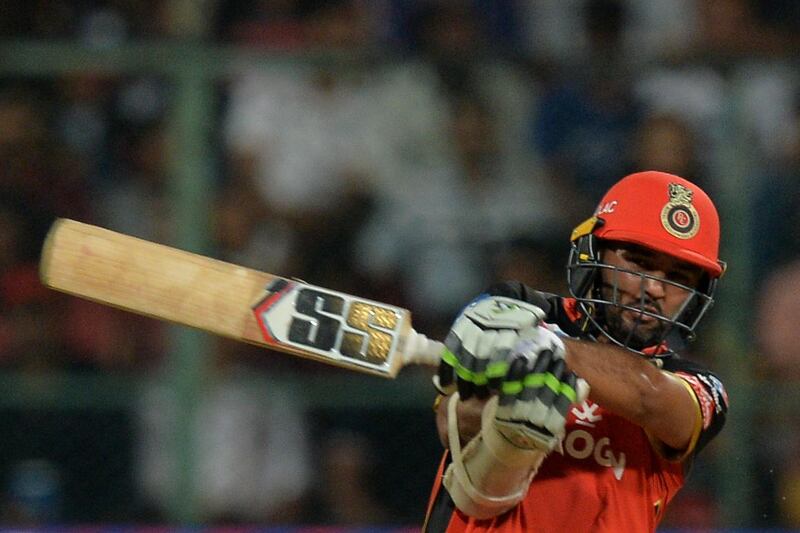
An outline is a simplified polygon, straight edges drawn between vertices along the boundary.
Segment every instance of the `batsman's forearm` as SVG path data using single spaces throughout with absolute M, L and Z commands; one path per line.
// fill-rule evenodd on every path
M 590 396 L 593 401 L 634 422 L 641 422 L 647 419 L 655 410 L 663 407 L 662 398 L 672 384 L 667 376 L 648 360 L 614 346 L 578 340 L 565 339 L 567 366 L 580 377 L 586 380 L 591 388 Z

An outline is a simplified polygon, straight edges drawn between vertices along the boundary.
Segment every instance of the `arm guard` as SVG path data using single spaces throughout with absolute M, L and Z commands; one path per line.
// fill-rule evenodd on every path
M 452 461 L 445 474 L 443 482 L 458 509 L 472 517 L 480 519 L 490 518 L 501 514 L 517 505 L 526 495 L 530 484 L 547 453 L 540 450 L 522 449 L 512 444 L 494 428 L 494 417 L 498 401 L 497 397 L 493 397 L 482 411 L 482 430 L 462 451 L 459 440 L 456 409 L 459 395 L 455 392 L 448 400 L 448 437 Z

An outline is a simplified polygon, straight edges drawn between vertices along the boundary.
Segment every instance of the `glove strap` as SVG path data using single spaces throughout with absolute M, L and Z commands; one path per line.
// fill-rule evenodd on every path
M 484 410 L 481 435 L 474 438 L 462 451 L 458 429 L 457 408 L 459 397 L 457 391 L 448 400 L 448 438 L 452 461 L 445 475 L 444 484 L 457 507 L 463 512 L 476 518 L 487 518 L 499 515 L 511 508 L 525 497 L 532 479 L 546 454 L 542 452 L 515 449 L 514 459 L 509 462 L 500 459 L 485 439 L 485 435 L 495 433 L 497 438 L 505 442 L 505 446 L 512 446 L 492 427 L 487 428 L 486 421 L 492 422 L 494 410 L 490 404 L 497 401 L 493 398 Z M 501 479 L 508 481 L 507 486 L 497 491 L 504 495 L 491 495 L 486 493 L 484 486 L 489 471 L 494 480 Z M 471 477 L 470 470 L 476 475 Z M 490 414 L 487 418 L 487 410 Z

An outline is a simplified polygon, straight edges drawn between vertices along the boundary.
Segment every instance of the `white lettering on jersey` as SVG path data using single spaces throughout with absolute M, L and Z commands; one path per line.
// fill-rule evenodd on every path
M 576 423 L 580 425 L 591 427 L 595 427 L 595 423 L 602 419 L 602 416 L 596 413 L 600 406 L 596 404 L 589 404 L 586 400 L 579 406 L 577 406 L 572 409 L 572 413 L 576 418 Z
M 626 462 L 625 452 L 614 453 L 611 441 L 608 437 L 602 437 L 598 440 L 588 431 L 581 429 L 575 429 L 567 433 L 563 442 L 563 453 L 578 460 L 586 459 L 592 457 L 595 462 L 601 466 L 611 468 L 616 479 L 621 480 L 624 473 Z M 602 415 L 597 413 L 599 406 L 585 401 L 580 406 L 573 407 L 572 412 L 576 419 L 576 424 L 592 428 L 596 427 L 596 423 L 602 419 Z
M 626 457 L 624 452 L 615 453 L 611 448 L 612 444 L 608 437 L 603 437 L 596 441 L 594 437 L 588 432 L 582 429 L 576 429 L 568 433 L 564 439 L 563 450 L 569 456 L 579 460 L 587 459 L 591 456 L 596 463 L 604 467 L 612 468 L 614 476 L 617 480 L 621 480 L 623 476 L 626 463 Z
M 616 457 L 611 449 L 611 443 L 609 437 L 604 437 L 597 441 L 593 455 L 596 462 L 602 466 L 613 468 L 614 475 L 617 480 L 621 480 L 624 473 L 626 458 L 624 452 L 620 452 Z

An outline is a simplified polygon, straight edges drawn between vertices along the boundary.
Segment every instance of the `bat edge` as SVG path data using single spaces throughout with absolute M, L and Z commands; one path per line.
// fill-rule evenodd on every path
M 50 269 L 53 256 L 53 250 L 55 246 L 55 241 L 60 230 L 64 225 L 69 223 L 72 219 L 62 218 L 56 218 L 49 228 L 42 245 L 38 268 L 39 278 L 42 284 L 47 288 L 54 289 L 51 283 Z

